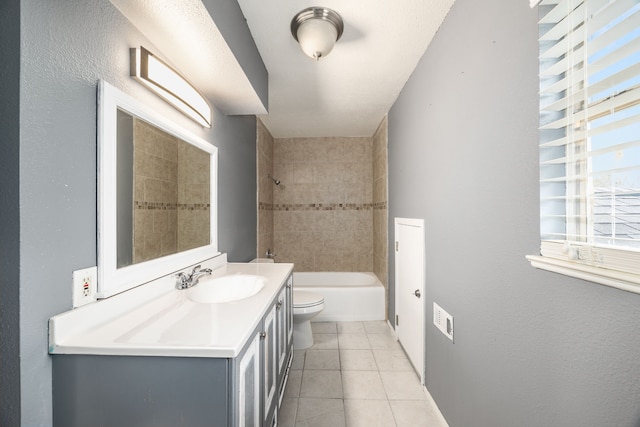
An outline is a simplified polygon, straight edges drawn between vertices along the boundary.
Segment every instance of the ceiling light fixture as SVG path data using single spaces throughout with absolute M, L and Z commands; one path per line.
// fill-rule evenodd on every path
M 291 32 L 295 40 L 299 43 L 301 48 L 306 55 L 316 60 L 328 55 L 342 35 L 344 27 L 343 21 L 339 14 L 331 9 L 322 7 L 310 7 L 299 12 L 291 21 Z
M 160 96 L 184 114 L 203 126 L 210 128 L 212 109 L 205 97 L 182 76 L 167 64 L 142 47 L 130 49 L 130 75 L 151 90 Z

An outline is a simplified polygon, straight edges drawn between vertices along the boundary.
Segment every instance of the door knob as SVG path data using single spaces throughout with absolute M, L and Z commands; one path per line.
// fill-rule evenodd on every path
M 417 288 L 414 292 L 414 295 L 418 298 L 422 297 L 421 296 L 420 290 L 418 289 Z

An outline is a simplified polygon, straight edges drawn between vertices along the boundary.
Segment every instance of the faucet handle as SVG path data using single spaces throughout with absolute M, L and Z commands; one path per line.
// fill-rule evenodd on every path
M 192 276 L 200 271 L 201 267 L 201 265 L 198 265 L 194 267 L 191 273 L 191 277 Z
M 188 283 L 189 281 L 189 276 L 185 275 L 182 271 L 174 276 L 177 278 L 176 287 L 179 289 L 184 289 Z

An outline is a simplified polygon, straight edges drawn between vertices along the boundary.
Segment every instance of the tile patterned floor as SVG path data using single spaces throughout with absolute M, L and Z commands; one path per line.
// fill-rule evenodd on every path
M 420 384 L 417 376 L 406 356 L 385 321 L 368 322 L 332 322 L 312 323 L 314 346 L 307 350 L 295 351 L 293 363 L 279 416 L 278 427 L 447 427 L 446 423 L 437 410 L 430 403 Z

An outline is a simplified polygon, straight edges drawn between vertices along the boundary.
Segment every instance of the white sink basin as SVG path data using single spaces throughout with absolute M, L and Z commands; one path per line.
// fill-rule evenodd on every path
M 192 287 L 187 290 L 187 297 L 194 302 L 203 303 L 222 303 L 236 301 L 248 298 L 256 294 L 262 290 L 265 284 L 266 279 L 262 276 L 242 274 L 231 275 L 218 277 L 201 277 L 198 284 Z

